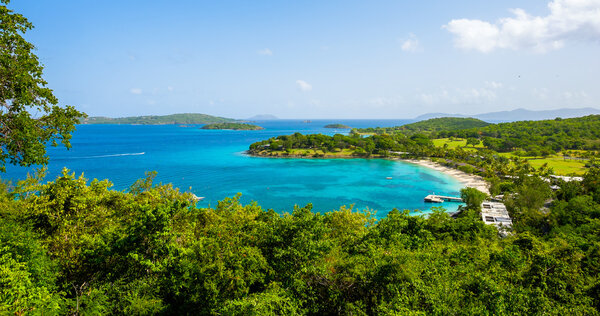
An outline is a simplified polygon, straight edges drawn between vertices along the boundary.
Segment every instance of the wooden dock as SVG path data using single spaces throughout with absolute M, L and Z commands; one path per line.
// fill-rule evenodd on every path
M 427 195 L 424 199 L 425 202 L 436 203 L 441 203 L 445 201 L 458 202 L 463 202 L 462 198 L 456 197 L 446 196 L 431 194 L 432 195 Z

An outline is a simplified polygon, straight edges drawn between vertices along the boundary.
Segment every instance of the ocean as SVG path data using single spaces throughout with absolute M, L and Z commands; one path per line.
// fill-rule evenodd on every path
M 202 130 L 200 125 L 78 125 L 71 142 L 73 146 L 69 151 L 62 147 L 49 147 L 48 181 L 55 179 L 65 167 L 79 175 L 83 173 L 87 179 L 110 179 L 115 190 L 125 190 L 138 179 L 144 177 L 146 171 L 157 171 L 156 182 L 170 183 L 184 191 L 190 191 L 203 198 L 198 206 L 215 206 L 219 200 L 241 193 L 243 204 L 255 201 L 265 209 L 272 209 L 279 213 L 292 212 L 295 205 L 302 206 L 312 202 L 314 212 L 325 212 L 338 209 L 344 204 L 362 210 L 367 208 L 376 212 L 376 218 L 384 217 L 392 208 L 427 211 L 433 205 L 422 202 L 425 196 L 432 193 L 458 196 L 461 185 L 456 179 L 434 170 L 408 163 L 379 159 L 309 159 L 252 157 L 244 154 L 251 143 L 275 136 L 299 132 L 304 134 L 319 133 L 331 135 L 349 131 L 328 129 L 322 126 L 332 123 L 339 123 L 354 127 L 396 126 L 412 122 L 408 120 L 313 120 L 307 123 L 301 120 L 276 120 L 255 122 L 266 129 L 258 131 Z M 5 180 L 23 179 L 32 168 L 7 166 L 7 172 L 0 175 Z M 441 205 L 450 211 L 456 210 L 459 204 L 446 202 Z

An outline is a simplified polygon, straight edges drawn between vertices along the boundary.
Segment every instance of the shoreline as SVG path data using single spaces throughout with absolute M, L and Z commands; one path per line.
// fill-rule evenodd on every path
M 434 162 L 430 160 L 422 159 L 398 159 L 396 160 L 414 164 L 432 169 L 450 176 L 456 179 L 464 185 L 465 187 L 474 188 L 489 195 L 489 185 L 482 177 L 475 175 L 469 174 L 459 170 L 444 166 L 438 163 Z

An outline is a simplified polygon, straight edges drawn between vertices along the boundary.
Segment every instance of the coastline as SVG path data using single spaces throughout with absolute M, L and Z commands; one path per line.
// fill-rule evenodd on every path
M 482 177 L 474 175 L 469 174 L 459 170 L 447 167 L 433 161 L 424 159 L 397 159 L 397 160 L 409 163 L 411 163 L 438 171 L 453 177 L 463 184 L 466 187 L 474 188 L 489 195 L 489 185 Z

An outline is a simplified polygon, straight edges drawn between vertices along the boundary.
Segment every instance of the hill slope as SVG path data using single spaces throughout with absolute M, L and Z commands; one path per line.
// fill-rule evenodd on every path
M 125 117 L 120 118 L 98 117 L 92 117 L 84 119 L 80 124 L 131 124 L 154 125 L 179 124 L 208 124 L 217 123 L 236 122 L 235 119 L 226 118 L 213 116 L 205 114 L 193 113 L 183 113 L 181 114 L 176 114 L 160 116 L 147 116 Z
M 379 128 L 368 128 L 358 129 L 359 132 L 366 133 L 375 133 L 380 134 L 385 133 L 390 134 L 396 132 L 400 132 L 404 134 L 427 133 L 442 131 L 451 131 L 482 127 L 490 125 L 491 124 L 478 119 L 471 118 L 445 117 L 443 118 L 435 118 L 395 127 Z
M 210 130 L 263 130 L 264 128 L 260 126 L 250 124 L 240 123 L 214 123 L 212 124 L 208 124 L 202 127 L 201 128 L 201 129 Z

